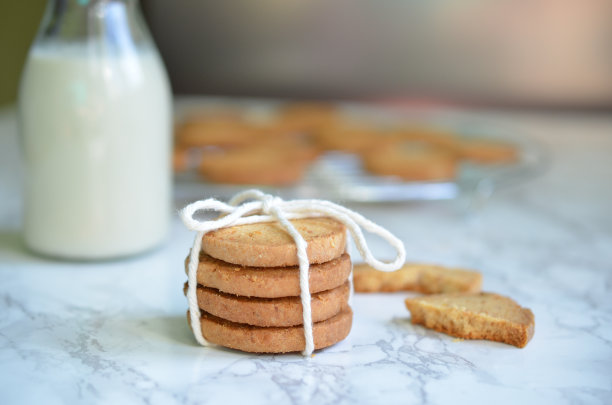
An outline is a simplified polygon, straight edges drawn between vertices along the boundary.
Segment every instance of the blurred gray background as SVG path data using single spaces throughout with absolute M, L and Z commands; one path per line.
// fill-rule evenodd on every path
M 401 98 L 502 104 L 503 105 L 597 108 L 612 108 L 612 0 L 342 0 L 240 0 L 224 1 L 202 0 L 142 0 L 142 7 L 170 74 L 175 94 L 190 94 L 327 98 Z M 0 104 L 13 103 L 16 94 L 18 79 L 26 53 L 42 14 L 45 0 L 0 2 Z
M 235 0 L 231 1 L 151 0 L 143 3 L 149 23 L 170 72 L 175 91 L 179 93 L 201 93 L 320 97 L 412 97 L 527 105 L 568 106 L 612 106 L 612 0 L 472 0 L 468 1 L 448 0 L 429 1 L 407 0 Z

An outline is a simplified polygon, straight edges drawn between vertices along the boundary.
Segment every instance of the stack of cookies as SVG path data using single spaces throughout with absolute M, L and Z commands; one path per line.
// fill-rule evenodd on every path
M 228 227 L 204 234 L 197 272 L 197 299 L 201 314 L 201 332 L 207 341 L 223 346 L 248 352 L 265 353 L 280 353 L 303 351 L 305 344 L 297 248 L 293 239 L 278 222 L 271 222 Z M 344 339 L 349 333 L 352 323 L 352 311 L 348 304 L 350 289 L 348 279 L 352 266 L 350 257 L 346 252 L 346 230 L 343 224 L 330 218 L 318 217 L 290 221 L 307 242 L 307 252 L 310 264 L 309 277 L 314 344 L 316 349 L 327 347 Z

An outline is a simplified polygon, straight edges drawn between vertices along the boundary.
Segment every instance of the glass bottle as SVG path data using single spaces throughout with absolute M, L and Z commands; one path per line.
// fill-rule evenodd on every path
M 148 250 L 161 243 L 167 231 L 171 210 L 170 136 L 172 124 L 170 87 L 165 69 L 141 15 L 137 0 L 49 0 L 38 34 L 30 50 L 21 80 L 18 101 L 19 123 L 25 170 L 24 236 L 26 245 L 33 251 L 46 255 L 74 259 L 103 259 L 125 256 Z

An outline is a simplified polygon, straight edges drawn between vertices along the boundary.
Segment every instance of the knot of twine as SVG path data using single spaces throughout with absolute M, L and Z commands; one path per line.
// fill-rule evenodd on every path
M 403 243 L 390 232 L 359 214 L 342 206 L 324 200 L 310 199 L 285 201 L 278 197 L 266 194 L 258 190 L 247 190 L 236 195 L 226 203 L 210 198 L 187 205 L 180 213 L 181 219 L 188 228 L 197 232 L 190 255 L 188 267 L 188 285 L 187 298 L 189 304 L 191 328 L 198 343 L 204 346 L 210 345 L 203 336 L 200 321 L 201 314 L 196 296 L 197 282 L 196 277 L 203 235 L 211 231 L 232 226 L 257 223 L 278 221 L 293 239 L 296 245 L 299 265 L 300 295 L 303 311 L 303 322 L 305 341 L 304 355 L 310 356 L 314 350 L 313 328 L 311 309 L 311 295 L 309 289 L 309 260 L 307 254 L 307 243 L 289 220 L 318 216 L 331 217 L 343 223 L 349 231 L 363 260 L 371 266 L 382 271 L 394 271 L 401 267 L 405 260 L 405 251 Z M 384 239 L 396 250 L 396 258 L 390 262 L 379 261 L 373 256 L 367 244 L 361 228 Z M 194 218 L 194 214 L 199 211 L 215 211 L 226 214 L 214 220 L 200 221 Z

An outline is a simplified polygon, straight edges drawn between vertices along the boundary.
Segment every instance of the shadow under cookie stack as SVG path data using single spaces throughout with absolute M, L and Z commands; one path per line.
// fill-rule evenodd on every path
M 247 352 L 262 353 L 281 353 L 302 351 L 305 347 L 300 281 L 296 242 L 278 222 L 270 222 L 236 226 L 215 230 L 204 235 L 197 270 L 197 300 L 201 313 L 200 319 L 202 335 L 210 343 Z M 309 260 L 309 285 L 315 350 L 330 346 L 344 339 L 350 331 L 352 324 L 352 311 L 348 304 L 350 289 L 348 280 L 352 267 L 351 260 L 346 251 L 346 230 L 343 224 L 330 218 L 318 217 L 290 221 L 307 243 L 307 253 Z

